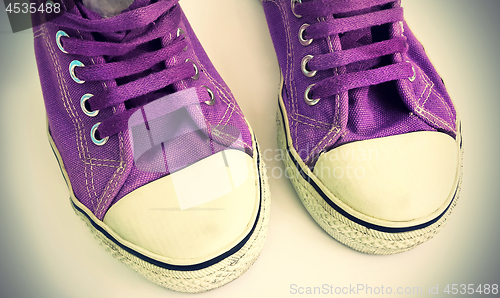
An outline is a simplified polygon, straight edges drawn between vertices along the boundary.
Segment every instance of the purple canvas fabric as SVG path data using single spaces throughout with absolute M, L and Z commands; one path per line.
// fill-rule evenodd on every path
M 185 135 L 196 142 L 208 135 L 212 153 L 234 146 L 252 155 L 252 137 L 244 117 L 233 96 L 209 60 L 176 0 L 136 0 L 130 7 L 115 17 L 105 18 L 85 7 L 79 2 L 61 17 L 34 28 L 34 46 L 48 119 L 49 130 L 63 161 L 76 198 L 101 220 L 110 206 L 132 191 L 146 184 L 169 174 L 167 162 L 172 168 L 172 158 L 184 156 L 189 150 L 191 154 L 186 163 L 193 162 L 193 148 L 187 148 L 181 137 L 170 141 L 172 152 L 165 152 L 166 160 L 153 171 L 145 170 L 144 161 L 141 169 L 137 168 L 134 158 L 134 139 L 130 118 L 141 112 L 146 115 L 144 107 L 169 95 L 185 90 L 192 90 L 184 93 L 199 101 L 199 110 L 205 121 L 202 136 L 191 131 Z M 85 65 L 73 68 L 76 78 L 86 82 L 78 83 L 70 76 L 70 65 L 76 59 Z M 103 146 L 97 146 L 91 139 L 91 130 L 98 123 L 95 136 L 99 140 L 109 138 Z M 60 37 L 61 50 L 58 46 L 56 35 L 61 29 L 68 35 Z M 84 108 L 90 112 L 100 111 L 94 117 L 84 114 Z M 89 94 L 86 104 L 80 106 L 82 97 Z M 148 122 L 164 118 L 154 117 L 144 121 L 149 128 Z M 217 138 L 209 134 L 217 131 Z M 197 66 L 200 77 L 195 77 Z M 209 90 L 213 92 L 214 103 Z M 232 128 L 236 131 L 225 133 Z M 177 165 L 176 170 L 183 166 Z
M 419 131 L 441 131 L 455 138 L 457 115 L 442 80 L 433 67 L 421 46 L 404 21 L 403 12 L 400 1 L 380 0 L 367 1 L 363 0 L 264 0 L 263 5 L 284 80 L 283 98 L 289 122 L 293 146 L 308 166 L 312 168 L 320 154 L 346 143 Z M 307 105 L 304 94 L 311 100 L 320 99 L 315 105 Z M 301 69 L 302 64 L 310 77 L 306 76 Z

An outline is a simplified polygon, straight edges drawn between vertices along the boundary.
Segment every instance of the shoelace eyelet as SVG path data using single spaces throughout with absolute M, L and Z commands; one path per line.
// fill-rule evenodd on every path
M 191 59 L 189 59 L 189 58 L 184 61 L 186 62 L 190 62 L 192 63 L 194 68 L 196 72 L 194 76 L 190 77 L 194 80 L 198 80 L 200 73 L 199 74 L 199 69 L 195 62 Z
M 302 0 L 291 0 L 291 7 L 292 13 L 293 13 L 295 17 L 300 18 L 302 18 L 302 16 L 295 13 L 295 4 L 298 3 L 302 3 Z
M 205 100 L 205 104 L 206 104 L 210 106 L 213 106 L 215 103 L 215 96 L 212 90 L 207 86 L 203 85 L 202 87 L 206 88 L 207 92 L 208 92 L 211 99 L 212 100 L 206 101 Z
M 306 55 L 302 60 L 301 65 L 301 69 L 303 73 L 306 77 L 313 77 L 316 75 L 317 71 L 313 71 L 306 69 L 308 68 L 307 65 L 310 60 L 314 58 L 314 56 L 312 55 Z
M 179 27 L 177 30 L 176 36 L 178 37 L 185 34 L 185 33 L 183 29 Z M 182 50 L 185 51 L 188 49 L 188 46 L 187 46 Z
M 177 30 L 176 36 L 179 37 L 179 36 L 184 34 L 184 33 L 183 29 L 179 27 Z
M 299 43 L 300 41 L 301 45 L 306 46 L 310 45 L 313 41 L 313 39 L 305 39 L 304 36 L 305 31 L 310 25 L 306 23 L 299 28 L 298 38 L 299 36 Z
M 414 82 L 417 76 L 416 71 L 413 65 L 412 64 L 413 76 L 408 78 L 410 82 Z
M 93 94 L 86 94 L 81 97 L 80 105 L 82 110 L 86 115 L 90 117 L 94 117 L 98 115 L 99 111 L 100 110 L 93 111 L 89 111 L 86 106 L 86 102 L 92 97 L 93 97 Z
M 316 105 L 320 100 L 320 98 L 316 99 L 311 99 L 309 96 L 310 91 L 313 86 L 315 86 L 315 84 L 310 84 L 312 85 L 308 86 L 306 90 L 305 89 L 304 98 L 305 102 L 309 105 L 312 106 Z
M 97 129 L 101 123 L 102 122 L 98 122 L 92 127 L 90 135 L 91 135 L 91 140 L 92 138 L 93 143 L 99 146 L 105 145 L 109 138 L 110 137 L 107 137 L 103 139 L 98 140 L 95 135 Z
M 77 78 L 74 71 L 76 67 L 84 67 L 85 65 L 81 62 L 77 60 L 73 60 L 70 64 L 69 66 L 69 70 L 71 78 L 77 83 L 80 84 L 82 84 L 86 82 Z
M 62 52 L 66 54 L 68 53 L 63 47 L 61 43 L 61 37 L 69 37 L 69 35 L 65 32 L 61 30 L 59 30 L 56 34 L 56 43 L 58 47 L 61 51 Z

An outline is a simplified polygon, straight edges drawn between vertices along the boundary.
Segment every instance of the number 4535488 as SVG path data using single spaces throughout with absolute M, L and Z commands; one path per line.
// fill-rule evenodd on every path
M 451 294 L 483 294 L 487 295 L 491 294 L 496 295 L 498 294 L 498 284 L 482 284 L 477 285 L 471 284 L 447 284 L 443 291 L 444 293 Z
M 9 3 L 6 8 L 6 12 L 13 14 L 20 14 L 20 13 L 24 14 L 31 13 L 31 14 L 38 13 L 61 13 L 61 3 L 55 3 L 51 1 L 47 1 L 46 3 L 42 3 L 39 5 L 35 3 Z

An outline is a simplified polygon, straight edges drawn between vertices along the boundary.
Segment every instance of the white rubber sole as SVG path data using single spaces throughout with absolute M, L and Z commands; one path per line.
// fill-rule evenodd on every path
M 279 106 L 277 115 L 278 137 L 278 146 L 284 153 L 284 160 L 287 173 L 301 201 L 315 221 L 331 236 L 347 246 L 364 253 L 386 255 L 399 253 L 409 250 L 430 239 L 444 227 L 457 202 L 462 180 L 462 165 L 463 149 L 461 145 L 461 135 L 457 136 L 460 147 L 459 169 L 457 175 L 455 190 L 452 194 L 451 202 L 442 214 L 427 224 L 399 229 L 393 229 L 386 227 L 374 227 L 374 225 L 366 224 L 356 218 L 344 216 L 347 212 L 342 212 L 339 207 L 333 208 L 317 190 L 309 182 L 314 175 L 307 166 L 300 162 L 299 156 L 293 147 L 288 145 L 287 131 L 283 122 L 288 120 L 282 114 L 282 99 L 280 93 Z M 315 183 L 320 183 L 316 179 Z
M 158 266 L 139 257 L 129 248 L 114 237 L 114 241 L 106 236 L 108 227 L 94 216 L 91 211 L 79 202 L 75 197 L 66 171 L 63 162 L 50 134 L 48 132 L 50 142 L 70 191 L 70 200 L 75 213 L 84 221 L 101 245 L 116 258 L 149 280 L 171 290 L 189 293 L 196 293 L 208 291 L 222 286 L 234 280 L 243 274 L 256 260 L 260 254 L 265 241 L 270 212 L 270 193 L 265 165 L 258 149 L 258 144 L 254 141 L 254 152 L 259 153 L 254 155 L 254 161 L 258 166 L 260 177 L 260 190 L 261 198 L 259 215 L 255 227 L 242 247 L 230 255 L 216 263 L 198 270 L 173 270 Z

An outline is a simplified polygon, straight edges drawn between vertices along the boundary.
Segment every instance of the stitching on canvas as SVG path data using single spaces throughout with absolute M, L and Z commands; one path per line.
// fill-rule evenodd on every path
M 41 28 L 39 29 L 33 33 L 34 37 L 34 39 L 39 38 L 37 37 L 43 36 L 45 35 Z
M 290 117 L 292 118 L 292 119 L 303 124 L 314 127 L 324 130 L 330 130 L 334 125 L 335 127 L 338 125 L 331 124 L 327 124 L 325 123 L 325 125 L 321 126 L 311 123 L 310 123 L 303 121 L 299 120 L 299 118 L 303 115 L 298 114 Z M 313 119 L 306 117 L 303 118 L 314 120 Z M 324 123 L 325 122 L 320 122 L 320 123 Z M 299 116 L 299 117 L 295 117 L 295 116 Z
M 91 160 L 106 162 L 106 161 L 113 162 L 120 162 L 120 160 L 108 159 L 104 159 L 92 158 L 88 158 L 88 160 L 89 160 L 93 161 Z
M 123 132 L 119 132 L 118 136 L 119 150 L 120 162 L 116 170 L 111 178 L 108 182 L 102 194 L 101 198 L 98 199 L 98 206 L 96 209 L 96 214 L 98 213 L 100 217 L 104 211 L 104 208 L 111 203 L 109 200 L 114 192 L 122 175 L 125 171 L 127 163 L 124 160 Z M 113 107 L 113 113 L 116 113 L 116 109 L 117 108 Z M 114 180 L 114 186 L 112 184 Z M 93 60 L 92 58 L 93 63 L 95 63 Z
M 323 150 L 324 148 L 323 143 L 323 142 L 327 140 L 326 137 L 328 136 L 330 140 L 335 139 L 340 132 L 341 131 L 340 127 L 340 108 L 341 110 L 340 103 L 340 99 L 341 95 L 337 94 L 336 96 L 335 94 L 335 110 L 334 123 L 331 125 L 333 126 L 331 131 L 326 134 L 325 136 L 315 147 L 308 158 L 308 162 L 313 156 L 313 152 Z M 329 47 L 330 52 L 334 52 L 334 47 L 333 40 L 332 40 L 329 35 L 327 38 L 327 42 Z M 338 75 L 338 71 L 336 67 L 333 70 L 334 75 Z M 347 96 L 348 98 L 348 94 L 347 92 Z M 321 147 L 323 147 L 323 148 L 319 149 Z M 338 38 L 337 35 L 336 38 Z
M 311 161 L 313 157 L 317 151 L 321 151 L 323 148 L 319 150 L 318 149 L 323 143 L 324 141 L 329 140 L 335 137 L 340 131 L 341 130 L 337 127 L 332 127 L 332 129 L 327 133 L 325 135 L 319 143 L 313 148 L 311 152 L 307 158 L 306 163 Z M 333 136 L 332 135 L 331 137 L 332 133 L 334 133 Z
M 336 127 L 332 127 L 332 128 L 322 139 L 313 149 L 310 157 L 312 157 L 312 153 L 316 151 L 318 151 L 317 150 L 323 142 L 327 140 L 327 136 L 328 138 L 329 136 L 328 140 L 329 139 L 335 138 L 338 133 L 340 132 L 340 128 Z M 334 133 L 332 137 L 331 135 L 333 133 Z M 322 147 L 321 150 L 323 149 Z M 330 135 L 331 137 L 329 137 Z
M 122 160 L 119 167 L 114 173 L 110 180 L 107 184 L 100 199 L 98 201 L 98 205 L 96 209 L 96 213 L 100 217 L 103 215 L 104 209 L 108 204 L 109 199 L 113 193 L 121 177 L 125 170 L 126 163 L 123 160 L 123 148 L 124 147 L 120 146 L 120 157 Z M 122 133 L 120 133 L 119 138 L 119 144 L 122 144 L 123 140 L 122 137 Z M 108 189 L 112 189 L 109 191 L 108 193 Z
M 338 128 L 340 121 L 339 117 L 340 109 L 340 99 L 341 95 L 339 94 L 338 93 L 335 97 L 335 106 L 336 106 L 333 126 L 337 126 Z M 333 41 L 330 37 L 329 35 L 327 38 L 327 40 L 328 46 L 331 53 L 335 52 Z M 334 68 L 333 71 L 334 75 L 338 75 L 338 73 L 337 68 Z M 327 20 L 322 20 L 325 21 Z
M 433 115 L 429 112 L 422 106 L 419 104 L 420 98 L 416 101 L 414 96 L 410 96 L 410 100 L 415 104 L 415 109 L 414 109 L 417 114 L 421 116 L 434 125 L 440 128 L 445 128 L 441 125 L 437 122 L 439 122 L 445 125 L 444 126 L 449 127 L 453 132 L 454 130 L 449 125 L 438 117 L 437 117 Z M 426 86 L 423 91 L 421 96 L 423 96 L 425 90 L 429 84 L 428 83 L 425 78 L 425 74 L 422 76 L 424 81 L 426 84 Z
M 432 123 L 438 127 L 446 129 L 446 127 L 452 131 L 453 132 L 455 132 L 455 129 L 450 126 L 446 121 L 435 115 L 426 109 L 423 105 L 419 105 L 417 101 L 417 106 L 420 110 L 419 114 Z M 422 76 L 423 79 L 426 83 L 428 86 L 430 80 L 424 72 Z M 429 97 L 432 92 L 432 88 L 430 92 L 429 93 Z M 424 113 L 428 114 L 427 115 L 427 116 L 423 114 Z M 433 120 L 429 119 L 431 118 L 435 120 Z
M 287 66 L 285 80 L 287 86 L 289 86 L 292 111 L 291 115 L 298 114 L 298 104 L 296 101 L 295 95 L 297 92 L 295 84 L 291 84 L 293 81 L 293 73 L 292 69 L 293 63 L 293 46 L 290 27 L 289 25 L 288 16 L 286 13 L 285 8 L 276 1 L 267 1 L 273 3 L 277 6 L 280 11 L 280 16 L 284 25 L 287 44 L 286 51 L 287 62 L 286 64 Z M 293 135 L 293 147 L 297 146 L 297 137 L 298 123 L 295 121 L 290 124 L 291 135 Z
M 68 113 L 71 117 L 72 122 L 77 123 L 75 129 L 80 139 L 77 138 L 77 147 L 82 162 L 86 165 L 90 165 L 91 169 L 91 184 L 94 191 L 94 196 L 97 197 L 97 194 L 95 188 L 93 176 L 93 165 L 101 165 L 86 161 L 90 159 L 90 154 L 88 148 L 88 142 L 84 130 L 84 126 L 83 124 L 75 112 L 76 110 L 72 104 L 69 98 L 69 94 L 65 80 L 61 75 L 62 69 L 57 60 L 51 56 L 52 59 L 56 68 L 56 73 L 62 83 L 59 87 L 63 95 L 63 103 Z M 100 206 L 100 199 L 97 203 L 90 193 L 87 169 L 87 167 L 84 167 L 84 172 L 87 191 L 92 204 L 94 206 L 94 210 Z M 51 44 L 46 40 L 47 47 L 53 56 L 54 50 Z M 102 164 L 102 166 L 113 167 L 111 166 Z M 118 169 L 113 177 L 114 178 L 118 172 Z M 82 146 L 82 152 L 78 145 Z M 121 162 L 119 167 L 121 167 L 123 162 Z M 85 152 L 85 150 L 88 154 L 88 158 Z M 98 158 L 93 160 L 99 160 Z
M 121 166 L 119 165 L 112 165 L 101 163 L 95 163 L 85 162 L 85 164 L 92 166 L 101 167 L 118 168 Z
M 226 97 L 226 93 L 230 95 L 230 91 L 228 90 L 211 76 L 211 75 L 206 69 L 204 65 L 199 61 L 197 61 L 198 67 L 203 70 L 208 79 L 217 90 L 219 95 L 223 95 L 221 97 L 222 101 L 227 105 L 226 110 L 224 114 L 217 124 L 217 125 L 221 125 L 226 117 L 228 110 L 232 110 L 227 118 L 225 125 L 227 125 L 231 119 L 234 112 L 240 116 L 243 121 L 245 119 L 241 112 L 237 108 L 232 102 L 230 98 Z M 239 141 L 245 146 L 252 148 L 245 141 Z M 228 139 L 222 138 L 226 141 L 232 141 L 232 138 Z M 182 80 L 184 87 L 188 87 L 184 83 Z
M 238 145 L 243 146 L 247 145 L 248 146 L 245 142 L 240 139 L 235 139 L 234 136 L 228 134 L 223 132 L 219 131 L 219 135 L 223 135 L 228 138 L 223 138 L 223 140 L 232 142 L 232 144 L 234 144 Z
M 423 79 L 425 84 L 426 84 L 417 100 L 417 105 L 420 105 L 420 101 L 423 97 L 426 91 L 429 86 L 429 84 L 425 79 L 425 78 Z
M 61 73 L 62 73 L 62 69 L 57 59 L 56 59 L 54 50 L 46 34 L 45 33 L 44 39 L 48 52 L 56 71 L 56 75 L 58 82 L 58 87 L 60 92 L 63 105 L 66 111 L 70 117 L 70 120 L 73 124 L 76 134 L 75 136 L 76 140 L 77 150 L 80 157 L 82 159 L 83 152 L 81 152 L 79 137 L 81 141 L 81 130 L 79 120 L 74 113 L 72 109 L 72 106 L 69 100 L 69 95 L 67 90 L 65 87 L 65 80 Z M 85 182 L 87 193 L 91 201 L 91 204 L 95 207 L 95 202 L 90 192 L 88 180 L 87 168 L 88 167 L 84 166 L 84 172 Z M 47 29 L 45 25 L 43 25 L 42 28 L 45 32 Z
M 107 199 L 109 199 L 109 198 L 113 192 L 119 181 L 119 179 L 114 179 L 121 176 L 121 175 L 124 171 L 123 163 L 121 163 L 120 166 L 114 173 L 103 192 L 103 194 L 101 197 L 98 201 L 98 205 L 96 209 L 96 213 L 98 213 L 100 218 L 103 211 L 104 206 L 106 206 Z M 108 192 L 108 188 L 109 190 L 111 186 L 111 191 Z
M 296 115 L 304 118 L 308 118 L 307 119 L 317 123 L 327 125 L 325 126 L 331 127 L 332 125 L 333 124 L 317 120 L 309 117 L 302 114 L 298 114 L 298 112 Z
M 224 125 L 227 125 L 232 116 L 234 111 L 235 111 L 235 109 L 234 105 L 231 105 L 230 109 L 231 111 Z
M 455 132 L 455 130 L 447 123 L 443 120 L 424 109 L 420 107 L 419 106 L 416 110 L 418 114 L 425 118 L 429 121 L 438 127 L 445 128 L 441 125 L 438 124 L 440 123 L 449 128 L 451 131 Z M 436 123 L 436 119 L 439 122 L 439 123 Z M 427 115 L 427 116 L 423 114 L 426 113 Z
M 80 123 L 81 127 L 78 132 L 80 139 L 80 145 L 82 149 L 82 155 L 81 160 L 84 164 L 88 164 L 87 159 L 90 155 L 88 148 L 88 144 L 87 137 L 85 131 L 85 126 L 82 121 L 78 115 L 77 111 L 78 109 L 74 107 L 73 103 L 71 101 L 70 93 L 67 86 L 66 81 L 63 87 L 66 90 L 68 105 L 72 107 L 75 119 Z M 90 165 L 90 184 L 94 193 L 94 197 L 92 198 L 97 198 L 97 193 L 95 187 L 93 176 L 94 176 L 93 171 L 93 167 L 94 166 Z M 87 178 L 87 169 L 85 166 L 85 174 Z M 82 39 L 81 32 L 77 31 Z M 85 183 L 88 183 L 87 179 Z
M 435 88 L 432 93 L 442 102 L 445 107 L 450 118 L 449 118 L 452 123 L 453 121 L 453 115 L 449 106 L 439 94 Z
M 221 125 L 221 124 L 225 117 L 229 109 L 231 109 L 232 110 L 230 115 L 226 122 L 226 124 L 228 123 L 233 113 L 236 109 L 236 113 L 244 120 L 245 119 L 241 112 L 235 108 L 230 99 L 225 96 L 226 93 L 222 91 L 227 91 L 226 88 L 217 82 L 206 69 L 203 64 L 199 63 L 199 68 L 203 69 L 203 73 L 205 73 L 207 77 L 212 84 L 217 90 L 219 95 L 221 95 L 220 97 L 227 107 L 225 112 L 223 116 L 219 121 L 217 125 Z M 243 141 L 242 141 L 245 147 L 245 145 L 249 148 L 251 148 L 251 146 L 245 142 Z
M 316 128 L 328 131 L 332 128 L 328 128 L 319 126 L 304 122 L 295 118 L 292 118 L 296 121 L 305 125 L 306 125 Z
M 242 120 L 246 119 L 236 106 L 231 102 L 230 98 L 226 97 L 226 94 L 231 94 L 228 90 L 213 78 L 210 73 L 206 71 L 204 65 L 200 64 L 203 68 L 204 72 L 209 80 L 214 85 L 217 90 L 220 97 L 227 107 L 225 112 L 223 116 L 219 121 L 217 125 L 221 125 L 222 122 L 226 116 L 227 113 L 230 108 L 232 110 L 230 115 L 226 122 L 226 125 L 232 117 L 232 113 L 235 112 L 239 115 Z M 252 147 L 244 141 L 242 141 L 244 145 L 251 149 Z
M 226 89 L 222 86 L 213 78 L 209 72 L 208 73 L 204 67 L 203 68 L 205 73 L 207 77 L 217 90 L 219 95 L 222 100 L 226 105 L 228 109 L 233 107 L 231 105 L 231 101 L 227 96 L 226 98 L 226 94 L 229 94 Z M 218 124 L 219 126 L 222 122 L 227 112 L 227 109 L 226 111 L 224 115 L 220 120 Z M 240 117 L 244 118 L 242 114 L 238 111 L 237 112 L 240 116 Z
M 106 204 L 102 203 L 107 201 L 104 199 L 109 199 L 109 198 L 113 192 L 113 191 L 108 192 L 108 190 L 112 186 L 112 191 L 116 186 L 118 183 L 119 179 L 115 179 L 119 173 L 121 176 L 121 171 L 122 173 L 124 169 L 125 168 L 121 165 L 115 172 L 104 190 L 103 194 L 99 200 L 98 201 L 97 212 L 95 213 L 99 214 L 99 217 L 101 217 L 103 210 L 103 209 Z M 113 187 L 112 185 L 112 181 L 113 183 Z
M 423 79 L 426 83 L 426 87 L 424 90 L 425 93 L 426 90 L 428 93 L 424 101 L 421 105 L 423 107 L 424 107 L 427 101 L 432 93 L 433 87 L 434 87 L 434 83 L 430 81 L 430 80 L 424 72 L 423 75 Z M 421 99 L 420 97 L 419 101 L 420 103 L 420 99 Z M 421 95 L 422 97 L 424 93 L 423 94 Z M 427 90 L 428 88 L 428 92 Z
M 90 168 L 91 182 L 92 188 L 94 191 L 94 195 L 96 198 L 98 197 L 97 192 L 95 188 L 94 173 L 94 167 L 91 162 L 90 164 Z M 89 159 L 91 155 L 88 147 L 88 143 L 87 142 L 85 132 L 84 134 L 85 142 L 84 149 L 86 150 L 87 154 L 87 155 Z M 79 31 L 76 31 L 80 34 L 80 38 L 84 39 L 83 38 L 83 37 Z M 91 62 L 95 65 L 95 61 L 91 58 Z M 86 160 L 87 158 L 87 157 L 85 158 Z M 99 206 L 99 201 L 98 204 Z M 86 164 L 86 161 L 85 162 Z

